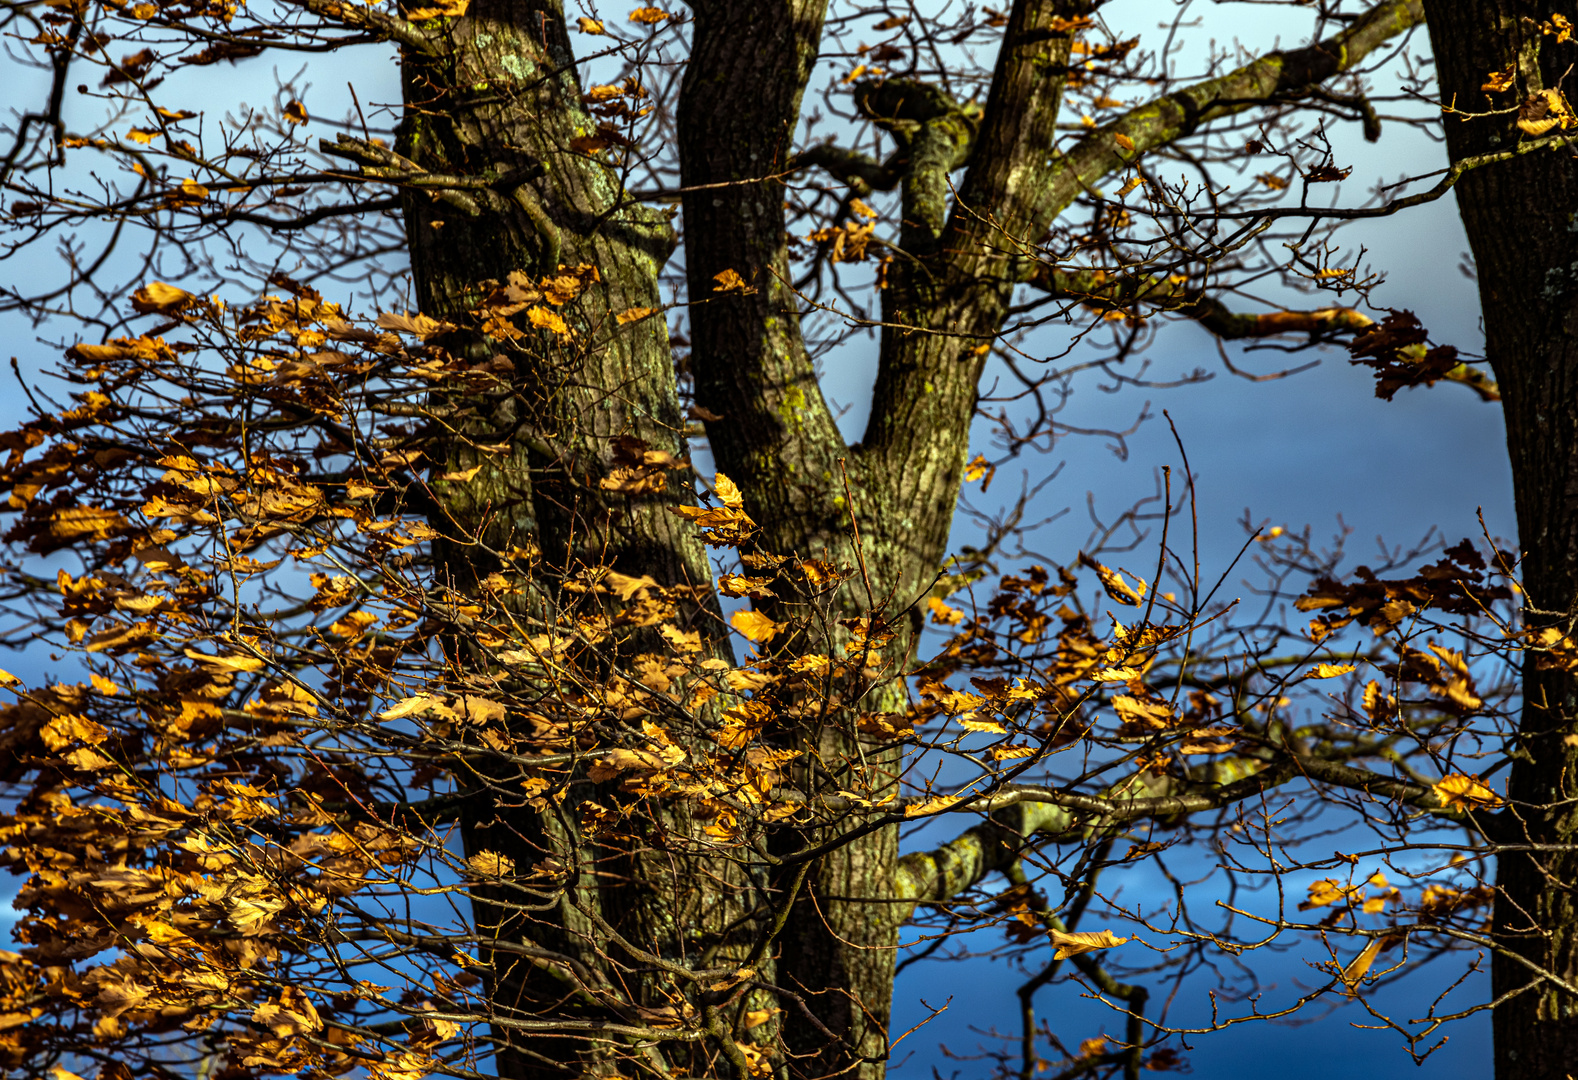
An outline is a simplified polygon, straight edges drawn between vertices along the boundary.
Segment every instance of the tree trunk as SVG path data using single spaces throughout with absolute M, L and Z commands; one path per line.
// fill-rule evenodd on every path
M 1529 626 L 1554 625 L 1570 631 L 1578 594 L 1578 177 L 1569 148 L 1533 152 L 1469 172 L 1457 186 L 1458 203 L 1477 265 L 1488 357 L 1500 384 L 1513 475 Z M 1539 976 L 1543 970 L 1572 985 L 1578 980 L 1578 853 L 1570 849 L 1507 852 L 1499 858 L 1495 923 L 1498 948 L 1492 964 L 1496 1076 L 1505 1080 L 1564 1080 L 1578 1060 L 1578 998 Z M 1465 112 L 1505 109 L 1558 82 L 1578 51 L 1540 33 L 1550 6 L 1514 0 L 1434 0 L 1426 5 L 1443 101 Z M 1530 652 L 1525 665 L 1525 701 L 1508 788 L 1510 804 L 1502 843 L 1572 846 L 1578 839 L 1578 688 L 1570 672 L 1539 670 L 1538 655 Z M 1443 122 L 1453 161 L 1509 150 L 1530 137 L 1505 113 L 1465 119 L 1449 115 Z M 1481 89 L 1490 72 L 1516 70 L 1517 90 L 1489 95 Z
M 596 267 L 600 280 L 560 313 L 576 336 L 568 341 L 524 325 L 526 348 L 514 350 L 513 392 L 449 403 L 467 417 L 443 470 L 483 467 L 468 483 L 436 482 L 439 582 L 467 591 L 500 564 L 492 553 L 541 545 L 541 588 L 586 568 L 607 566 L 668 585 L 711 585 L 710 569 L 693 529 L 667 510 L 678 501 L 695 503 L 686 477 L 661 494 L 630 497 L 603 491 L 597 481 L 609 471 L 610 440 L 623 435 L 682 459 L 686 450 L 666 322 L 657 316 L 621 328 L 613 317 L 632 308 L 659 309 L 658 272 L 673 250 L 675 234 L 661 213 L 622 198 L 617 172 L 594 155 L 571 150 L 572 139 L 597 128 L 583 104 L 562 11 L 552 0 L 475 0 L 465 15 L 452 21 L 448 48 L 437 58 L 408 54 L 404 62 L 406 97 L 399 151 L 426 171 L 485 181 L 454 195 L 407 194 L 405 216 L 417 289 L 423 313 L 464 323 L 493 284 L 523 273 L 534 279 L 580 263 Z M 569 870 L 568 884 L 556 908 L 527 917 L 513 911 L 521 896 L 483 895 L 476 918 L 508 946 L 483 953 L 491 974 L 499 1075 L 510 1078 L 607 1072 L 595 1052 L 578 1052 L 566 1039 L 534 1040 L 511 1029 L 508 1021 L 581 1015 L 642 1023 L 628 1005 L 657 1010 L 669 1004 L 656 973 L 623 979 L 610 971 L 610 930 L 669 960 L 683 960 L 738 913 L 748 891 L 733 866 L 689 874 L 650 843 L 602 844 L 580 835 L 577 798 L 540 813 L 505 798 L 484 801 L 462 822 L 467 851 L 499 851 L 523 868 L 552 857 Z M 647 1051 L 656 1068 L 703 1069 L 679 1044 L 678 1059 Z M 719 653 L 728 653 L 715 618 L 694 620 Z M 689 822 L 663 818 L 651 828 L 687 831 Z M 743 889 L 737 901 L 719 902 L 730 880 Z M 493 351 L 483 337 L 471 347 L 479 360 Z M 501 442 L 510 452 L 492 455 L 474 447 Z M 717 616 L 716 604 L 701 603 L 697 614 Z M 456 646 L 462 664 L 473 662 L 463 641 Z

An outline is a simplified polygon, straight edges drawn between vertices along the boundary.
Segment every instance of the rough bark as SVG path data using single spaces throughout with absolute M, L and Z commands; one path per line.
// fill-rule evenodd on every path
M 405 209 L 414 275 L 423 312 L 462 320 L 494 282 L 522 271 L 535 277 L 580 264 L 596 266 L 602 280 L 562 312 L 577 336 L 572 344 L 541 331 L 525 370 L 517 358 L 514 394 L 466 403 L 473 415 L 453 444 L 448 468 L 484 467 L 467 484 L 438 483 L 441 574 L 464 590 L 494 567 L 493 553 L 538 542 L 550 577 L 604 564 L 667 584 L 710 583 L 705 553 L 692 531 L 667 510 L 677 498 L 694 501 L 682 480 L 666 496 L 629 498 L 600 491 L 613 437 L 628 435 L 680 457 L 686 450 L 665 320 L 651 317 L 617 331 L 614 316 L 629 309 L 661 307 L 656 276 L 674 247 L 674 234 L 663 214 L 627 199 L 606 162 L 571 148 L 571 140 L 597 127 L 584 108 L 562 11 L 556 3 L 479 0 L 449 25 L 445 47 L 432 56 L 408 51 L 404 63 L 406 97 L 399 151 L 427 172 L 488 181 L 455 195 L 408 194 Z M 573 872 L 559 909 L 526 922 L 506 906 L 477 915 L 506 941 L 545 950 L 561 964 L 533 964 L 505 951 L 491 953 L 493 1008 L 506 1019 L 546 1010 L 607 1016 L 630 985 L 608 975 L 608 926 L 664 957 L 682 959 L 737 911 L 714 896 L 707 875 L 677 873 L 669 861 L 592 844 L 579 835 L 574 802 L 540 815 L 504 800 L 481 806 L 463 822 L 468 850 L 493 849 L 527 866 L 551 855 Z M 595 1056 L 577 1065 L 565 1046 L 534 1047 L 500 1027 L 499 1075 L 519 1077 L 597 1070 Z M 657 977 L 633 979 L 638 1007 L 663 1007 Z M 475 443 L 511 443 L 505 456 L 479 452 Z M 565 963 L 586 974 L 566 979 Z M 689 879 L 680 895 L 664 888 Z
M 1477 266 L 1488 357 L 1501 388 L 1521 542 L 1529 624 L 1570 626 L 1578 594 L 1578 216 L 1578 178 L 1569 149 L 1526 155 L 1466 174 L 1457 187 L 1458 202 Z M 1563 1080 L 1578 1059 L 1578 999 L 1532 970 L 1541 968 L 1572 985 L 1578 974 L 1578 855 L 1569 850 L 1504 853 L 1499 860 L 1495 917 L 1499 947 L 1492 964 L 1493 994 L 1502 1001 L 1493 1012 L 1496 1075 L 1504 1080 Z M 1558 83 L 1575 51 L 1542 36 L 1538 23 L 1549 15 L 1548 5 L 1504 0 L 1434 0 L 1426 4 L 1443 100 L 1468 113 L 1507 107 Z M 1578 737 L 1578 685 L 1569 673 L 1538 670 L 1532 654 L 1525 670 L 1525 702 L 1508 789 L 1511 808 L 1508 842 L 1563 846 L 1578 840 Z M 1517 129 L 1515 113 L 1443 120 L 1453 161 L 1509 148 L 1528 136 Z M 1517 92 L 1489 95 L 1480 88 L 1490 73 L 1510 67 L 1518 70 Z

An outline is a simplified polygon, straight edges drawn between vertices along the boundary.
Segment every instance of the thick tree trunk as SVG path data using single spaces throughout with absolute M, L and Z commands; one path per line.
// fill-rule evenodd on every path
M 586 567 L 608 566 L 667 585 L 711 585 L 710 569 L 693 529 L 667 510 L 678 501 L 695 502 L 684 474 L 663 495 L 631 497 L 601 491 L 597 480 L 608 473 L 611 438 L 625 435 L 682 458 L 685 447 L 666 323 L 660 316 L 619 328 L 614 316 L 632 308 L 661 308 L 657 274 L 673 249 L 675 235 L 662 214 L 622 197 L 616 171 L 597 158 L 571 149 L 572 140 L 597 128 L 583 104 L 561 9 L 550 0 L 474 0 L 465 16 L 454 20 L 441 57 L 405 57 L 406 106 L 398 150 L 428 172 L 485 181 L 453 195 L 408 194 L 405 220 L 423 313 L 464 323 L 492 284 L 521 273 L 535 278 L 584 263 L 596 268 L 601 280 L 560 311 L 576 337 L 568 341 L 529 328 L 525 349 L 514 350 L 513 392 L 449 403 L 468 415 L 444 468 L 483 467 L 468 483 L 434 483 L 440 505 L 433 522 L 449 541 L 438 546 L 439 581 L 467 591 L 499 564 L 490 553 L 540 544 L 542 589 Z M 477 806 L 462 823 L 467 849 L 499 851 L 524 869 L 552 856 L 571 874 L 558 906 L 527 916 L 514 911 L 522 896 L 483 896 L 477 915 L 480 929 L 496 933 L 505 945 L 482 956 L 490 967 L 500 1076 L 513 1078 L 601 1072 L 600 1057 L 562 1038 L 535 1040 L 509 1028 L 509 1021 L 578 1016 L 642 1024 L 638 1010 L 666 1007 L 657 973 L 611 946 L 609 931 L 673 961 L 719 943 L 707 935 L 737 917 L 750 892 L 734 865 L 693 873 L 650 844 L 611 846 L 587 840 L 578 826 L 578 797 L 540 814 L 507 797 Z M 702 1070 L 707 1058 L 687 1060 L 684 1042 L 645 1052 L 657 1069 Z M 622 976 L 609 968 L 618 959 L 646 968 L 646 975 Z M 696 624 L 726 653 L 715 619 Z M 475 444 L 510 444 L 505 455 L 478 451 Z M 653 823 L 685 833 L 690 823 L 676 819 Z M 484 338 L 473 347 L 480 360 L 493 351 Z
M 1458 202 L 1477 265 L 1488 356 L 1501 388 L 1513 475 L 1530 625 L 1557 625 L 1568 631 L 1578 604 L 1578 174 L 1569 148 L 1531 153 L 1469 172 L 1457 186 Z M 1504 1080 L 1564 1080 L 1578 1060 L 1578 998 L 1537 974 L 1548 971 L 1571 986 L 1578 981 L 1578 853 L 1570 849 L 1508 852 L 1499 858 L 1493 992 L 1502 1002 L 1494 1010 L 1496 1076 Z M 1542 35 L 1538 23 L 1550 15 L 1550 5 L 1514 0 L 1435 0 L 1426 4 L 1443 100 L 1468 113 L 1507 108 L 1544 88 L 1556 86 L 1578 51 Z M 1578 842 L 1578 686 L 1571 673 L 1540 670 L 1532 653 L 1525 668 L 1525 703 L 1508 790 L 1511 803 L 1504 843 L 1566 846 Z M 1450 115 L 1443 121 L 1453 161 L 1509 150 L 1527 136 L 1506 113 L 1465 119 Z M 1517 91 L 1490 95 L 1481 89 L 1490 72 L 1517 70 Z

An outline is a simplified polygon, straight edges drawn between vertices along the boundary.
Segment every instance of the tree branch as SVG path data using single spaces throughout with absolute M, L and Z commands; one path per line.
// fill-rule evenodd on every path
M 1080 140 L 1057 164 L 1055 180 L 1048 187 L 1036 221 L 1047 224 L 1083 192 L 1098 184 L 1103 177 L 1138 160 L 1142 155 L 1195 132 L 1210 121 L 1307 92 L 1333 76 L 1351 70 L 1388 41 L 1425 21 L 1421 0 L 1387 0 L 1370 9 L 1345 30 L 1321 42 L 1289 52 L 1273 52 L 1226 75 L 1204 81 L 1139 106 Z

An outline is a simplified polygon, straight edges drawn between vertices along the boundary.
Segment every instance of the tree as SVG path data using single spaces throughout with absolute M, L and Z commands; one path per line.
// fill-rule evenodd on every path
M 1330 943 L 1323 993 L 1353 996 L 1465 944 L 1495 956 L 1498 1036 L 1539 1059 L 1504 1075 L 1559 1076 L 1572 974 L 1562 787 L 1570 727 L 1549 705 L 1572 695 L 1568 565 L 1541 406 L 1571 398 L 1541 353 L 1561 312 L 1518 313 L 1526 251 L 1495 246 L 1542 224 L 1497 195 L 1504 182 L 1564 215 L 1566 20 L 1453 5 L 1429 24 L 1448 103 L 1512 93 L 1524 106 L 1446 124 L 1455 167 L 1432 189 L 1355 209 L 1313 207 L 1315 186 L 1344 178 L 1318 123 L 1334 117 L 1378 138 L 1384 100 L 1368 86 L 1426 16 L 1418 0 L 1317 8 L 1311 44 L 1182 78 L 1081 0 L 1017 0 L 1009 12 L 828 11 L 815 1 L 635 9 L 626 25 L 522 0 L 389 9 L 310 0 L 262 6 L 10 2 L 48 85 L 41 107 L 16 122 L 4 172 L 11 252 L 67 236 L 65 281 L 11 296 L 8 309 L 75 330 L 61 369 L 70 403 L 33 393 L 34 419 L 7 435 L 16 641 L 47 639 L 82 671 L 15 691 L 0 737 L 8 755 L 7 862 L 25 875 L 18 951 L 3 953 L 4 1051 L 19 1071 L 253 1075 L 882 1075 L 901 926 L 931 918 L 936 936 L 999 922 L 1029 970 L 1019 1040 L 997 1066 L 1020 1077 L 1163 1069 L 1179 1060 L 1171 1027 L 1099 913 L 1179 947 L 1163 965 L 1300 931 Z M 1307 536 L 1256 535 L 1271 577 L 1266 614 L 1241 626 L 1171 537 L 1192 479 L 1165 488 L 1064 565 L 995 568 L 1021 551 L 1027 495 L 987 520 L 983 548 L 949 556 L 960 485 L 990 480 L 995 463 L 967 450 L 976 417 L 994 422 L 1005 460 L 1049 445 L 1060 378 L 1022 347 L 1036 325 L 1080 318 L 1079 341 L 1111 333 L 1111 374 L 1171 315 L 1226 337 L 1343 341 L 1385 394 L 1445 379 L 1495 401 L 1499 386 L 1402 312 L 1254 307 L 1256 279 L 1370 299 L 1376 283 L 1337 261 L 1333 226 L 1440 197 L 1457 185 L 1480 263 L 1492 362 L 1507 399 L 1526 558 L 1468 542 L 1345 578 Z M 291 81 L 275 111 L 216 121 L 179 99 L 183 71 L 265 54 L 335 52 L 371 42 L 397 47 L 403 99 L 393 140 L 375 136 L 360 101 L 332 140 L 297 141 L 312 120 Z M 1125 910 L 1099 882 L 1192 842 L 1214 845 L 1227 875 L 1322 871 L 1297 914 Z M 865 436 L 846 444 L 817 372 L 829 349 L 871 331 L 880 357 Z M 1125 1035 L 1068 1049 L 1034 1011 L 1040 988 L 1080 979 L 1124 1012 Z M 1289 854 L 1320 819 L 1379 838 L 1363 855 Z M 76 129 L 66 91 L 95 66 L 108 119 Z M 1161 527 L 1151 578 L 1106 564 L 1146 524 Z M 900 826 L 958 821 L 960 832 L 900 856 Z M 1381 872 L 1392 855 L 1456 850 L 1425 867 Z M 1423 1057 L 1440 1020 L 1397 1028 Z M 417 314 L 396 310 L 406 254 Z M 1277 603 L 1294 599 L 1312 623 L 1284 627 Z M 988 372 L 1018 384 L 1009 401 L 982 390 Z M 124 170 L 88 183 L 84 154 Z M 824 85 L 812 79 L 821 56 L 847 60 Z M 1569 241 L 1558 237 L 1538 257 L 1560 268 Z M 717 464 L 698 487 L 693 443 Z M 848 50 L 850 27 L 887 38 Z M 1533 694 L 1500 676 L 1521 662 Z M 1505 798 L 1490 777 L 1515 758 Z

